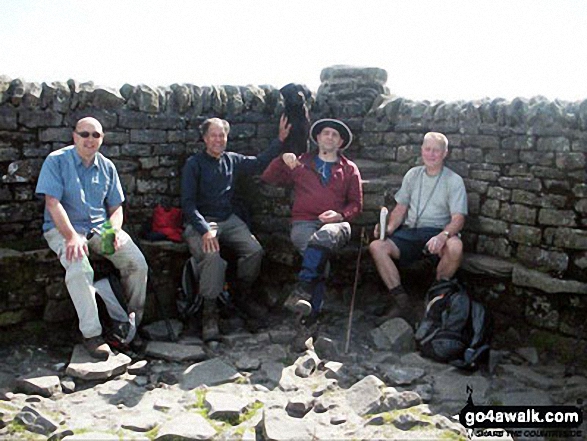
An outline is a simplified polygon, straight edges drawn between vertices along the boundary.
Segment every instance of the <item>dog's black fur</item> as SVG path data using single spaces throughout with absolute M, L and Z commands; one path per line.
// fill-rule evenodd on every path
M 290 83 L 280 89 L 280 92 L 284 99 L 285 109 L 284 113 L 292 127 L 288 136 L 285 141 L 284 152 L 292 152 L 299 155 L 307 151 L 310 125 L 310 120 L 308 106 L 312 98 L 312 94 L 306 86 L 294 83 Z

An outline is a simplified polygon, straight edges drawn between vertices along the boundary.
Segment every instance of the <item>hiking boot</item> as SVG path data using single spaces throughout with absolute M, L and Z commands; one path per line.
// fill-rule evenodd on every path
M 311 284 L 307 282 L 301 281 L 296 284 L 296 285 L 284 303 L 284 307 L 289 310 L 304 317 L 310 315 L 312 311 L 311 298 L 312 300 L 311 288 Z
M 411 325 L 413 326 L 417 320 L 417 314 L 408 295 L 401 285 L 390 290 L 390 293 L 396 303 L 387 309 L 382 316 L 378 317 L 375 321 L 376 325 L 379 326 L 388 320 L 395 318 L 402 318 Z
M 202 314 L 202 340 L 205 342 L 214 341 L 218 341 L 220 338 L 220 333 L 218 325 L 219 317 L 217 304 L 216 299 L 204 299 L 203 309 Z
M 84 346 L 87 351 L 92 357 L 102 361 L 106 361 L 109 357 L 109 356 L 113 354 L 108 344 L 104 340 L 101 335 L 89 338 L 84 338 L 83 343 Z

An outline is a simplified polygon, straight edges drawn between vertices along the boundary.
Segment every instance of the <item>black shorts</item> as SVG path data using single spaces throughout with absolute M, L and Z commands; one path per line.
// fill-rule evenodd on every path
M 437 235 L 443 231 L 443 229 L 430 227 L 418 228 L 412 228 L 402 227 L 389 236 L 387 236 L 387 239 L 391 240 L 398 248 L 400 252 L 400 257 L 398 261 L 399 266 L 407 266 L 424 257 L 426 243 L 433 237 Z

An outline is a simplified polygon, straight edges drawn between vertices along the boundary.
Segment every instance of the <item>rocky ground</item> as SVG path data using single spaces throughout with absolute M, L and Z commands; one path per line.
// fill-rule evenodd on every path
M 584 370 L 548 359 L 533 347 L 499 348 L 492 350 L 490 364 L 475 372 L 467 372 L 422 358 L 416 351 L 411 328 L 399 318 L 375 327 L 373 310 L 364 306 L 355 310 L 349 350 L 345 351 L 348 320 L 348 303 L 328 299 L 325 310 L 316 328 L 315 338 L 305 351 L 292 345 L 296 331 L 287 315 L 277 310 L 270 315 L 268 328 L 251 333 L 240 319 L 225 320 L 223 324 L 227 334 L 222 342 L 205 346 L 190 327 L 174 320 L 173 326 L 180 339 L 176 342 L 166 341 L 166 330 L 162 321 L 146 327 L 150 339 L 143 355 L 130 357 L 120 354 L 104 362 L 94 362 L 76 342 L 75 333 L 72 329 L 50 329 L 41 322 L 22 328 L 2 331 L 0 356 L 0 439 L 215 439 L 276 440 L 305 439 L 467 439 L 467 432 L 454 417 L 467 403 L 467 387 L 471 387 L 474 404 L 515 405 L 581 405 L 587 396 L 587 378 Z M 581 428 L 587 434 L 585 422 Z

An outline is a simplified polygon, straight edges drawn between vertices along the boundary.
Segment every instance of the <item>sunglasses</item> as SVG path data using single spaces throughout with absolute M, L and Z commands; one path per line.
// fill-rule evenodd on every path
M 97 139 L 102 137 L 103 135 L 99 132 L 93 132 L 91 133 L 87 131 L 83 131 L 81 132 L 75 131 L 76 134 L 83 138 L 88 138 L 91 136 Z

